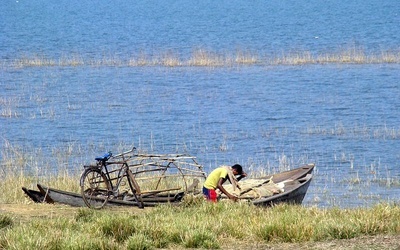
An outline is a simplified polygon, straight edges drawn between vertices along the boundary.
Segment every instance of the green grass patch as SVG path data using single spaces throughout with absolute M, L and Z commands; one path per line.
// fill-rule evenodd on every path
M 168 248 L 190 248 L 213 249 L 224 248 L 225 244 L 241 244 L 248 242 L 263 244 L 268 243 L 299 242 L 311 242 L 338 239 L 351 239 L 357 237 L 383 234 L 390 235 L 400 234 L 400 207 L 395 204 L 380 204 L 370 208 L 344 209 L 335 208 L 327 209 L 311 208 L 289 205 L 280 205 L 269 208 L 257 207 L 243 203 L 221 202 L 217 204 L 204 202 L 189 206 L 175 206 L 163 205 L 158 207 L 141 210 L 132 208 L 123 210 L 107 209 L 96 211 L 85 208 L 76 208 L 75 216 L 65 217 L 41 217 L 22 222 L 7 215 L 0 217 L 0 248 L 5 249 L 141 249 Z M 49 207 L 53 205 L 43 205 Z
M 0 215 L 0 229 L 12 226 L 13 225 L 13 221 L 11 217 L 7 215 Z

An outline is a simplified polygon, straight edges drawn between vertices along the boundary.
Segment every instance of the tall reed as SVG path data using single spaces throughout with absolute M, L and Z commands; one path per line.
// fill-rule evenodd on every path
M 0 177 L 2 181 L 0 183 L 0 190 L 2 190 L 2 194 L 0 197 L 0 203 L 28 202 L 21 189 L 23 186 L 29 188 L 35 188 L 36 183 L 43 183 L 50 186 L 61 189 L 73 191 L 79 191 L 79 176 L 80 172 L 75 172 L 62 167 L 62 163 L 68 161 L 66 158 L 68 154 L 64 152 L 55 152 L 54 157 L 50 160 L 43 156 L 43 153 L 41 148 L 32 149 L 28 147 L 23 147 L 11 144 L 9 141 L 4 139 L 3 147 L 0 152 L 1 153 L 0 170 Z M 60 162 L 59 166 L 54 166 L 54 160 Z

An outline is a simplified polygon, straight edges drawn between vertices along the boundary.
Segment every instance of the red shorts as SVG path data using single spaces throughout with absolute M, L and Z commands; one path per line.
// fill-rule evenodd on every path
M 203 192 L 204 196 L 208 201 L 217 202 L 217 194 L 215 190 L 213 189 L 208 189 L 203 186 Z

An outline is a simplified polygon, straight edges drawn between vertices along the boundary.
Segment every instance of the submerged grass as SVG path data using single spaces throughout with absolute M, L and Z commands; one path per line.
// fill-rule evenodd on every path
M 66 67 L 89 66 L 98 67 L 104 66 L 125 67 L 138 67 L 151 66 L 174 67 L 227 67 L 245 65 L 263 65 L 267 66 L 280 65 L 332 64 L 384 64 L 391 63 L 396 64 L 400 63 L 400 51 L 384 51 L 369 54 L 361 48 L 354 47 L 341 49 L 336 52 L 328 53 L 314 53 L 310 51 L 299 51 L 284 53 L 277 55 L 264 55 L 256 51 L 242 50 L 238 50 L 232 53 L 227 52 L 219 53 L 202 49 L 195 49 L 188 58 L 184 58 L 174 51 L 162 52 L 158 54 L 146 54 L 142 52 L 135 56 L 131 56 L 127 58 L 116 55 L 104 55 L 99 58 L 87 58 L 77 55 L 63 56 L 60 58 L 49 58 L 43 55 L 23 56 L 25 57 L 1 62 L 2 67 L 14 67 L 18 68 L 29 67 L 51 67 L 55 66 Z
M 23 223 L 16 218 L 8 215 L 2 215 L 0 221 L 6 221 L 0 224 L 0 248 L 5 249 L 83 249 L 125 249 L 188 248 L 217 249 L 232 245 L 261 244 L 270 243 L 323 241 L 335 239 L 350 239 L 355 237 L 381 234 L 392 235 L 400 234 L 400 207 L 393 204 L 380 204 L 371 208 L 345 209 L 334 208 L 330 209 L 306 208 L 301 206 L 281 205 L 270 208 L 263 208 L 252 206 L 246 203 L 238 203 L 224 202 L 213 204 L 202 201 L 177 207 L 165 205 L 140 211 L 138 209 L 114 210 L 108 209 L 97 211 L 81 208 L 75 210 L 75 215 L 70 217 L 36 218 Z
M 318 125 L 312 127 L 308 127 L 303 130 L 302 133 L 308 135 L 336 136 L 341 137 L 346 137 L 364 139 L 374 139 L 391 140 L 395 140 L 400 139 L 400 129 L 393 127 L 388 127 L 385 125 L 378 127 L 369 127 L 357 125 L 346 127 L 340 123 L 335 125 L 332 127 L 322 127 Z

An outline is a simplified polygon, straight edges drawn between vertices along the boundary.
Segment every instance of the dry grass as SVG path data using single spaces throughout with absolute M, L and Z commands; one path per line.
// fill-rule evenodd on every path
M 53 66 L 66 67 L 91 66 L 94 67 L 108 66 L 115 67 L 140 67 L 151 66 L 174 67 L 227 67 L 245 65 L 262 65 L 266 66 L 277 65 L 296 65 L 319 64 L 384 64 L 391 63 L 396 64 L 400 63 L 400 51 L 383 51 L 373 54 L 368 54 L 361 48 L 351 47 L 353 48 L 341 49 L 337 52 L 327 53 L 314 53 L 310 51 L 298 51 L 285 53 L 275 56 L 262 56 L 260 52 L 245 50 L 237 50 L 233 53 L 220 53 L 203 49 L 195 49 L 187 59 L 183 59 L 179 54 L 173 51 L 162 52 L 154 55 L 150 55 L 142 52 L 137 55 L 126 58 L 116 55 L 104 55 L 100 58 L 95 59 L 91 58 L 86 58 L 81 55 L 62 56 L 61 58 L 49 58 L 43 55 L 26 56 L 9 61 L 2 62 L 3 67 L 14 67 L 18 68 L 29 67 L 55 67 Z

